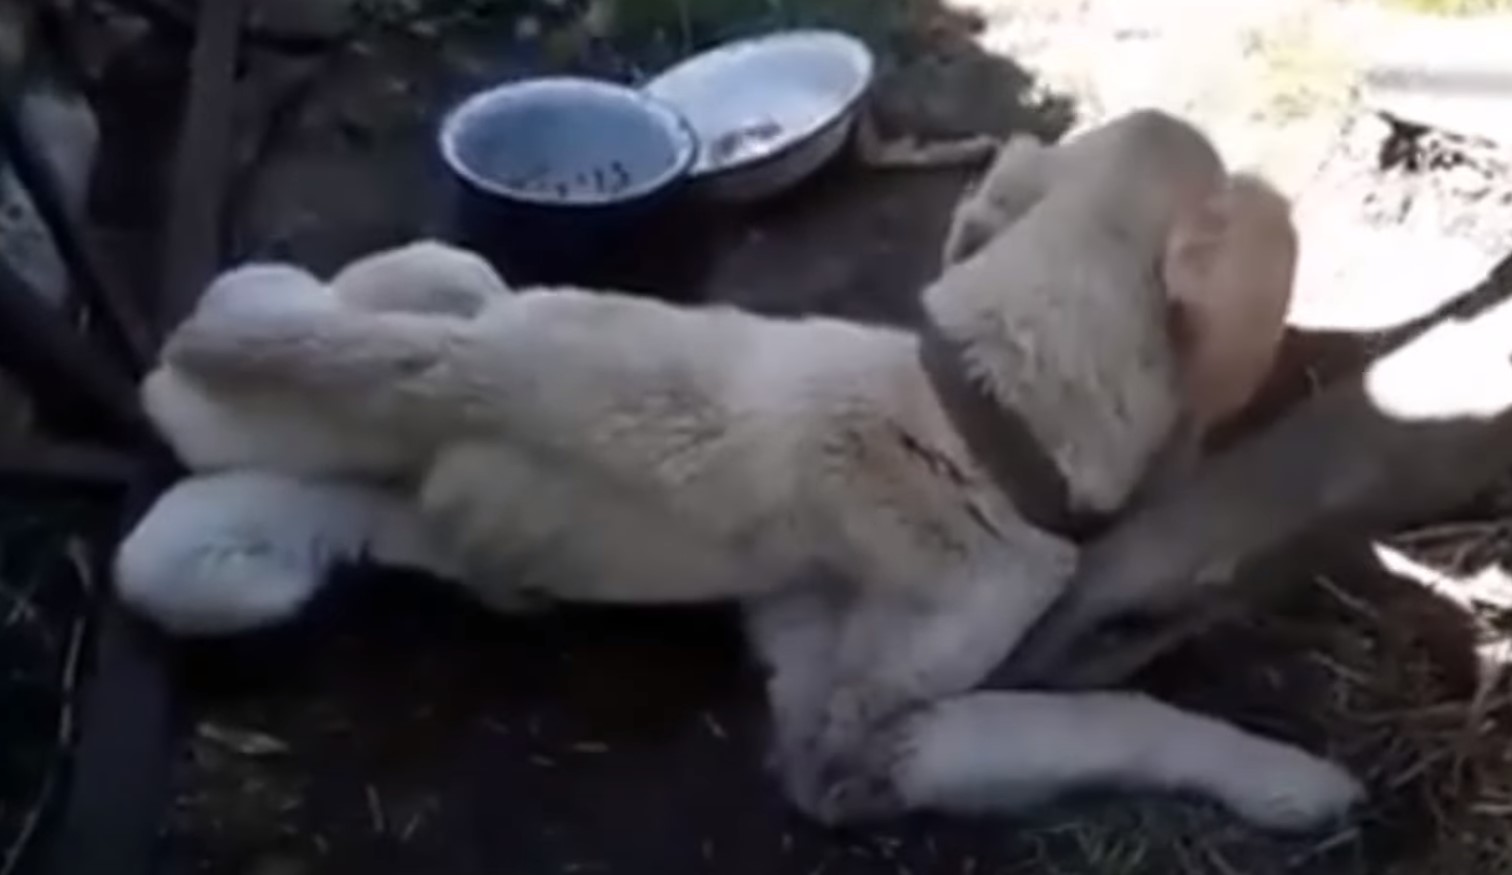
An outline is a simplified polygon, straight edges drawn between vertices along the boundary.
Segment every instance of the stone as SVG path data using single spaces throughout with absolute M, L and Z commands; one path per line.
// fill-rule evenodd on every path
M 96 116 L 84 98 L 52 82 L 38 80 L 25 87 L 18 103 L 19 122 L 38 148 L 60 186 L 66 207 L 75 217 L 83 214 L 89 181 L 99 146 L 100 131 Z M 44 299 L 58 306 L 66 299 L 70 285 L 68 272 L 49 232 L 28 193 L 8 166 L 0 167 L 0 257 Z

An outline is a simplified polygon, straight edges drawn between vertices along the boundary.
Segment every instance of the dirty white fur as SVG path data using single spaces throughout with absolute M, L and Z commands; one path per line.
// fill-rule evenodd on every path
M 313 417 L 304 403 L 290 405 L 281 393 L 254 389 L 229 395 L 215 391 L 166 362 L 147 377 L 141 391 L 145 409 L 181 460 L 194 471 L 263 466 L 294 473 L 389 477 L 412 471 L 421 459 L 413 442 L 407 441 L 402 422 L 381 430 L 343 419 L 339 407 Z M 400 311 L 470 316 L 481 310 L 487 301 L 510 290 L 481 257 L 428 239 L 361 258 L 346 267 L 327 285 L 303 269 L 288 265 L 255 263 L 229 270 L 209 285 L 196 310 L 199 315 L 230 319 L 252 318 L 258 314 L 295 312 Z
M 949 802 L 955 795 L 984 802 L 977 789 L 997 775 L 994 808 L 1009 810 L 1043 791 L 1111 777 L 1106 760 L 1127 761 L 1132 783 L 1238 789 L 1228 802 L 1266 825 L 1290 825 L 1266 805 L 1267 789 L 1246 797 L 1228 759 L 1193 757 L 1187 785 L 1116 746 L 1146 731 L 1141 702 L 1090 711 L 1108 730 L 1043 741 L 1041 759 L 1064 767 L 1057 774 L 984 749 L 986 731 L 1011 748 L 1020 715 L 1007 709 L 948 710 L 1005 655 L 1061 591 L 1076 559 L 1073 545 L 1028 525 L 971 456 L 941 409 L 917 360 L 917 340 L 908 333 L 826 319 L 776 320 L 721 308 L 691 309 L 606 293 L 557 288 L 496 298 L 473 317 L 310 308 L 271 313 L 198 312 L 171 340 L 165 362 L 227 398 L 270 392 L 295 417 L 328 418 L 393 435 L 404 459 L 423 459 L 418 498 L 427 522 L 451 537 L 468 586 L 482 589 L 526 586 L 573 600 L 647 601 L 739 597 L 748 605 L 753 645 L 773 670 L 771 689 L 783 777 L 794 802 L 829 822 Z M 1145 181 L 1123 185 L 1119 170 L 1101 172 L 1106 186 L 1051 187 L 1013 224 L 925 294 L 930 311 L 1004 399 L 1013 400 L 1050 446 L 1084 507 L 1116 508 L 1180 413 L 1179 385 L 1159 316 L 1165 299 L 1142 284 L 1157 262 L 1170 222 L 1185 163 L 1146 159 L 1166 138 L 1201 137 L 1167 116 L 1135 115 L 1124 146 L 1106 159 Z M 1359 792 L 1335 767 L 1295 750 L 1291 783 L 1319 817 L 1343 811 Z M 1240 755 L 1270 745 L 1235 731 L 1208 746 Z M 941 749 L 980 759 L 983 771 L 952 769 L 951 760 L 908 755 Z M 1199 741 L 1208 724 L 1195 718 L 1158 727 Z M 1063 712 L 1023 699 L 1021 710 L 1051 723 Z M 1032 341 L 1009 335 L 1005 325 L 1039 332 Z M 1111 746 L 1107 757 L 1089 756 L 1083 745 Z M 1078 429 L 1112 429 L 1112 436 L 1086 437 Z
M 380 422 L 424 423 L 435 442 L 455 435 L 421 488 L 421 507 L 455 542 L 478 580 L 503 580 L 485 572 L 496 564 L 554 596 L 631 601 L 665 600 L 669 584 L 702 598 L 764 595 L 818 567 L 834 569 L 862 594 L 841 627 L 834 689 L 808 740 L 822 756 L 855 747 L 868 724 L 920 702 L 967 689 L 985 675 L 1055 596 L 1073 566 L 1073 547 L 1026 524 L 971 458 L 942 412 L 918 363 L 912 334 L 823 319 L 780 321 L 724 309 L 691 310 L 643 299 L 564 289 L 522 292 L 468 321 L 401 314 L 297 314 L 275 320 L 196 318 L 176 335 L 167 352 L 170 364 L 232 384 L 281 385 L 317 409 L 329 406 Z M 667 561 L 635 546 L 642 539 L 581 527 L 581 494 L 615 498 L 592 514 L 610 524 L 667 522 L 658 544 L 706 544 L 705 556 L 730 550 L 732 572 L 635 589 L 654 579 L 644 563 Z M 477 451 L 472 444 L 503 444 L 556 465 L 571 480 L 521 503 L 516 483 L 495 478 L 501 451 Z M 615 543 L 624 543 L 622 568 L 603 567 L 587 593 L 580 579 L 551 572 L 579 568 Z M 520 537 L 538 532 L 522 551 Z
M 382 430 L 345 427 L 338 416 L 313 417 L 292 412 L 277 393 L 252 391 L 231 395 L 219 394 L 193 376 L 171 366 L 159 366 L 144 380 L 140 394 L 145 410 L 180 459 L 194 471 L 263 466 L 303 474 L 386 474 L 401 466 L 404 454 Z M 224 273 L 206 289 L 196 312 L 228 319 L 249 318 L 257 314 L 339 309 L 337 299 L 331 289 L 307 272 L 289 265 L 251 264 Z
M 906 808 L 970 814 L 1027 808 L 1069 791 L 1122 787 L 1199 794 L 1216 800 L 1252 823 L 1278 830 L 1305 829 L 1329 818 L 1360 795 L 1359 785 L 1346 771 L 1288 745 L 1252 735 L 1220 721 L 1183 711 L 1137 694 L 1115 692 L 1071 694 L 984 692 L 944 700 L 905 719 L 893 748 L 883 748 Z
M 1185 171 L 1174 175 L 1186 182 L 1170 190 L 1167 205 L 1175 208 L 1158 265 L 1149 271 L 1160 280 L 1158 287 L 1126 282 L 1124 292 L 1165 294 L 1172 344 L 1153 364 L 1162 373 L 1173 361 L 1183 403 L 1181 429 L 1146 469 L 1140 487 L 1156 489 L 1186 474 L 1197 457 L 1202 434 L 1245 408 L 1270 372 L 1285 331 L 1300 245 L 1288 200 L 1262 179 L 1249 174 L 1214 175 L 1214 164 L 1197 144 L 1169 141 L 1166 159 L 1188 155 Z M 973 259 L 987 241 L 1038 204 L 1048 189 L 1060 190 L 1067 178 L 1108 186 L 1096 173 L 1107 166 L 1107 152 L 1124 148 L 1137 131 L 1102 128 L 1060 147 L 1046 148 L 1027 138 L 1009 143 L 979 186 L 958 208 L 947 242 L 945 257 Z M 1100 624 L 1125 609 L 1147 608 L 1156 594 L 1119 592 L 1123 577 L 1102 576 L 1097 587 L 1072 587 L 1037 628 L 1029 649 L 1014 653 L 1020 665 L 1059 665 L 1074 662 L 1073 649 Z M 1125 403 L 1104 405 L 1110 427 L 1098 430 L 1092 417 L 1082 419 L 1081 437 L 1138 436 L 1159 429 L 1161 408 L 1126 394 Z M 1099 312 L 1059 297 L 1065 287 L 1050 283 L 1037 287 L 1047 299 L 1038 331 L 1012 332 L 1041 356 L 1038 339 L 1074 337 L 1075 331 L 1056 331 L 1051 321 L 1060 315 L 1076 321 L 1084 310 Z M 1033 222 L 1015 223 L 1011 237 L 1025 242 L 1018 252 L 1019 264 L 1038 245 L 1025 233 Z M 1090 285 L 1076 289 L 1116 296 L 1119 289 Z M 1123 384 L 1126 392 L 1153 385 L 1148 380 Z M 1071 357 L 1088 349 L 1073 343 L 1065 353 Z M 1000 245 L 994 255 L 1005 260 L 1013 251 Z M 1129 468 L 1110 472 L 1123 483 Z M 1102 361 L 1115 365 L 1121 357 L 1113 353 Z
M 117 591 L 123 602 L 176 634 L 216 635 L 247 631 L 246 617 L 259 617 L 259 625 L 293 619 L 320 587 L 328 570 L 337 563 L 369 559 L 388 566 L 416 568 L 454 576 L 448 550 L 433 538 L 413 502 L 402 493 L 345 480 L 323 480 L 259 470 L 223 472 L 190 477 L 172 488 L 153 506 L 118 549 L 115 564 Z
M 331 280 L 331 287 L 342 306 L 364 310 L 442 313 L 460 316 L 472 316 L 479 312 L 493 299 L 508 294 L 510 290 L 486 260 L 475 254 L 431 240 L 421 240 L 402 246 L 381 251 L 348 264 Z
M 1098 128 L 1061 147 L 1042 147 L 1025 138 L 1012 141 L 953 225 L 946 256 L 963 258 L 924 294 L 925 310 L 946 335 L 965 347 L 973 373 L 1002 404 L 1023 414 L 1034 436 L 1063 470 L 1075 509 L 1107 513 L 1120 508 L 1184 414 L 1177 352 L 1167 332 L 1169 302 L 1159 274 L 1160 255 L 1179 212 L 1219 184 L 1225 174 L 1219 157 L 1199 132 L 1157 113 L 1141 113 Z M 1011 221 L 1011 232 L 981 239 L 1001 221 Z
M 353 425 L 336 416 L 311 416 L 306 405 L 291 405 L 277 392 L 221 393 L 174 367 L 163 364 L 143 381 L 143 398 L 148 414 L 194 475 L 163 494 L 118 549 L 114 575 L 123 601 L 175 634 L 203 636 L 246 632 L 292 619 L 324 583 L 334 563 L 364 559 L 417 568 L 445 578 L 461 577 L 453 551 L 436 538 L 405 485 L 422 460 L 393 431 Z M 358 259 L 326 286 L 305 270 L 282 264 L 251 264 L 225 272 L 203 293 L 196 312 L 234 319 L 261 313 L 353 309 L 397 309 L 465 315 L 479 311 L 488 298 L 509 292 L 487 263 L 475 255 L 427 240 Z M 495 610 L 524 609 L 518 592 L 473 592 Z

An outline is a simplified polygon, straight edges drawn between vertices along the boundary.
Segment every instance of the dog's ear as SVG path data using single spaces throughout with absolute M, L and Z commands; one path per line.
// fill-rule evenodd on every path
M 978 185 L 962 198 L 953 215 L 943 254 L 943 265 L 947 268 L 972 256 L 1024 215 L 1044 194 L 1049 184 L 1048 156 L 1050 148 L 1032 136 L 1018 133 L 1006 141 L 1000 148 L 991 166 Z
M 1189 410 L 1202 428 L 1210 427 L 1243 408 L 1261 385 L 1271 366 L 1283 334 L 1292 293 L 1298 255 L 1298 238 L 1287 199 L 1258 177 L 1235 174 L 1222 188 L 1176 214 L 1162 257 L 1161 276 L 1168 297 L 1172 338 L 1181 362 Z

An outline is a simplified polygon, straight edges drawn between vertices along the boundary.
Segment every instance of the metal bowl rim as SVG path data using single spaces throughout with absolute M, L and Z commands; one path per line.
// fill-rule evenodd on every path
M 807 138 L 790 143 L 768 154 L 759 156 L 745 164 L 725 166 L 715 170 L 692 174 L 690 180 L 704 192 L 717 191 L 719 184 L 739 176 L 769 172 L 774 168 L 796 158 L 798 153 L 818 143 L 829 132 L 853 120 L 848 112 L 833 118 Z M 784 191 L 786 187 L 772 188 L 768 183 L 759 194 L 744 197 L 728 198 L 716 193 L 711 195 L 712 199 L 723 202 L 737 202 L 755 201 L 774 196 Z M 835 146 L 837 152 L 845 147 L 845 140 Z M 809 177 L 804 176 L 790 184 L 795 186 Z M 833 152 L 823 163 L 834 157 Z
M 438 135 L 441 154 L 450 171 L 487 195 L 534 206 L 563 209 L 616 207 L 652 196 L 689 176 L 700 150 L 698 135 L 682 113 L 666 102 L 641 90 L 602 80 L 571 76 L 544 76 L 498 84 L 471 94 L 444 115 Z M 659 122 L 674 150 L 674 160 L 666 170 L 639 184 L 600 199 L 572 200 L 543 196 L 506 186 L 479 173 L 460 157 L 457 144 L 460 134 L 478 115 L 502 100 L 520 100 L 541 93 L 571 93 L 594 93 L 638 106 Z
M 702 137 L 693 129 L 698 148 L 690 173 L 696 180 L 710 179 L 726 173 L 741 171 L 779 159 L 818 137 L 833 125 L 852 115 L 872 87 L 876 66 L 875 56 L 862 40 L 842 31 L 820 28 L 802 28 L 778 31 L 728 42 L 689 57 L 662 72 L 642 86 L 642 91 L 676 110 L 686 119 L 674 102 L 655 94 L 657 83 L 677 73 L 686 73 L 686 69 L 719 55 L 758 50 L 772 43 L 806 39 L 822 39 L 844 47 L 856 65 L 857 76 L 850 93 L 845 94 L 834 111 L 803 127 L 795 129 L 787 135 L 787 142 L 768 153 L 718 165 L 702 166 L 705 144 Z

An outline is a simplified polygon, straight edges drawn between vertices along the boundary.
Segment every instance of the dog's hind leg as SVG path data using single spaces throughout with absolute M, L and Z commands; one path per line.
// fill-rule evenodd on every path
M 457 576 L 448 555 L 404 494 L 370 486 L 253 471 L 236 471 L 185 479 L 161 497 L 119 547 L 115 560 L 115 577 L 122 602 L 172 633 L 186 635 L 228 635 L 275 625 L 294 618 L 325 583 L 330 569 L 341 561 L 371 560 L 377 564 L 425 571 L 446 579 Z
M 332 279 L 330 284 L 336 298 L 345 306 L 368 311 L 426 313 L 471 317 L 482 311 L 492 300 L 510 294 L 511 289 L 486 260 L 475 253 L 433 240 L 420 240 L 402 246 L 377 252 L 351 262 Z
M 832 791 L 842 795 L 853 790 L 877 799 L 877 784 L 888 785 L 899 809 L 971 814 L 1015 812 L 1070 792 L 1101 789 L 1151 790 L 1197 794 L 1214 799 L 1256 826 L 1278 830 L 1312 829 L 1347 813 L 1364 795 L 1363 786 L 1339 766 L 1293 746 L 1250 734 L 1223 722 L 1181 710 L 1133 693 L 1050 694 L 1009 692 L 980 692 L 943 700 L 909 714 L 872 740 L 868 768 Z
M 215 391 L 261 392 L 278 397 L 291 413 L 312 419 L 337 418 L 348 424 L 404 430 L 411 439 L 446 430 L 446 423 L 431 423 L 430 416 L 457 408 L 463 402 L 454 397 L 470 385 L 453 368 L 453 350 L 468 339 L 470 321 L 442 315 L 396 312 L 332 311 L 283 312 L 229 318 L 214 314 L 192 316 L 163 345 L 164 362 Z M 516 376 L 505 370 L 503 378 Z

